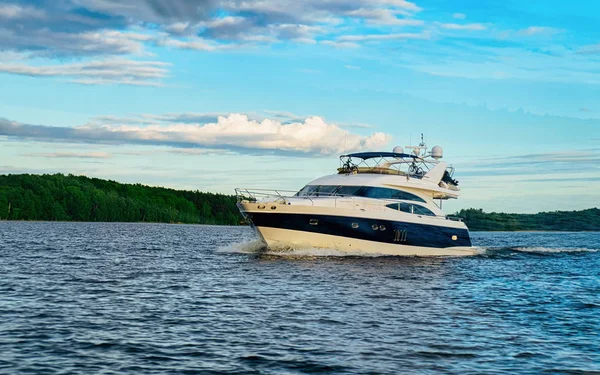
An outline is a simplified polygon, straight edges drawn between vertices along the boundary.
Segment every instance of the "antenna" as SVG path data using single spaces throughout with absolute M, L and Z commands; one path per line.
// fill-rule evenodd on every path
M 426 144 L 424 138 L 424 133 L 420 133 L 420 143 L 416 146 L 412 146 L 412 133 L 410 133 L 410 144 L 406 146 L 406 149 L 411 150 L 412 150 L 412 154 L 420 158 L 422 158 L 426 156 L 427 150 Z

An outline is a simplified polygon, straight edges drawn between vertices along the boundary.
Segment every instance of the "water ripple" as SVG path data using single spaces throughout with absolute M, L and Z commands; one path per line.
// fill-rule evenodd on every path
M 600 317 L 600 233 L 473 233 L 474 244 L 486 250 L 477 256 L 462 258 L 367 257 L 324 249 L 282 249 L 266 252 L 249 228 L 158 224 L 26 223 L 0 222 L 0 373 L 207 374 L 297 374 L 308 373 L 375 374 L 419 373 L 430 374 L 540 374 L 600 374 Z

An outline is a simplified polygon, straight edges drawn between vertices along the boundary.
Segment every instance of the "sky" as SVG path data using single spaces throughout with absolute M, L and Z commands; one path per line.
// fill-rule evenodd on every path
M 470 207 L 487 211 L 527 213 L 600 207 L 600 1 L 433 0 L 1 0 L 0 5 L 0 173 L 73 173 L 125 182 L 232 194 L 235 187 L 299 189 L 312 179 L 336 172 L 340 154 L 355 151 L 390 151 L 396 145 L 407 146 L 423 133 L 428 146 L 442 145 L 445 160 L 453 165 L 462 190 L 461 198 L 444 204 L 446 213 Z

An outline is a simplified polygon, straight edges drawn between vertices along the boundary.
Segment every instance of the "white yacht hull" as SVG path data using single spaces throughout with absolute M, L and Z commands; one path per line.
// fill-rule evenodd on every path
M 349 252 L 353 254 L 401 255 L 406 256 L 460 256 L 477 254 L 477 249 L 471 246 L 470 236 L 464 223 L 440 218 L 434 218 L 418 215 L 400 213 L 390 210 L 367 211 L 359 208 L 339 207 L 342 202 L 337 202 L 338 207 L 332 206 L 319 206 L 328 202 L 324 199 L 320 202 L 314 201 L 314 206 L 298 205 L 296 201 L 290 201 L 286 204 L 279 202 L 239 202 L 238 206 L 243 214 L 250 222 L 269 248 L 275 249 L 292 247 L 297 248 L 323 248 Z
M 374 255 L 403 256 L 463 256 L 476 255 L 478 252 L 475 247 L 458 247 L 436 248 L 384 243 L 332 235 L 277 228 L 265 227 L 254 227 L 270 249 L 303 248 L 321 248 L 332 249 L 357 255 L 363 254 Z

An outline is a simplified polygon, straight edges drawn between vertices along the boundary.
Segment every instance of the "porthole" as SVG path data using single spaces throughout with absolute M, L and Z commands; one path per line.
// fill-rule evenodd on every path
M 264 209 L 265 207 L 265 205 L 261 205 L 263 204 L 259 205 L 256 207 L 259 209 Z
M 318 219 L 310 219 L 309 222 L 309 224 L 314 226 L 318 225 Z
M 277 208 L 274 204 L 272 207 L 271 205 L 271 209 L 274 210 Z
M 379 228 L 379 226 L 375 224 L 373 224 L 372 227 L 373 230 L 378 230 Z
M 357 229 L 359 227 L 358 223 L 352 223 L 351 226 L 353 229 Z
M 379 230 L 383 231 L 387 230 L 386 229 L 385 225 L 380 225 L 379 228 Z
M 456 235 L 453 235 L 452 238 L 452 240 L 456 241 L 458 238 Z

